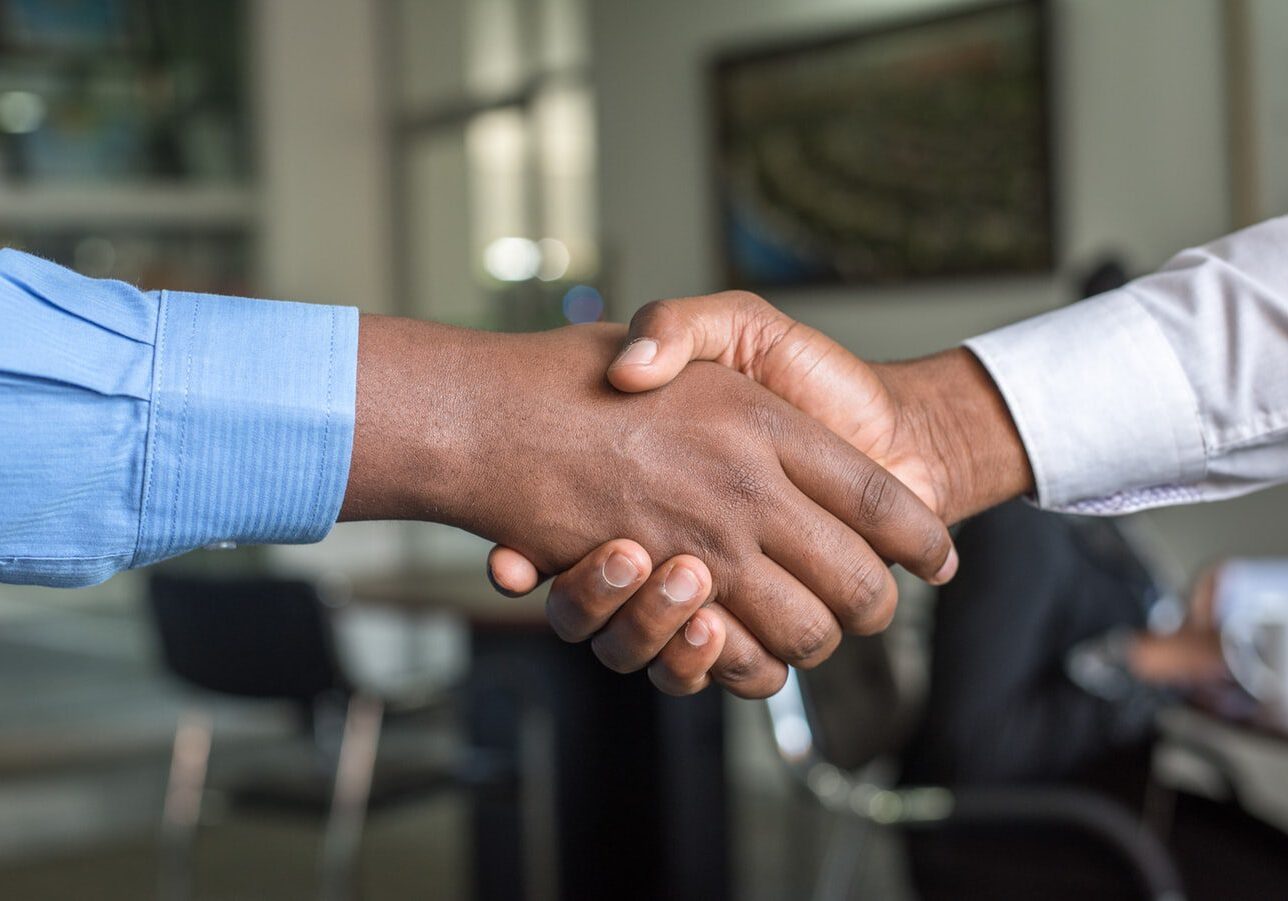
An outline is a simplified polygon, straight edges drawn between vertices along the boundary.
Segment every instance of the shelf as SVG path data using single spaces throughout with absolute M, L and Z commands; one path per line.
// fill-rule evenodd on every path
M 244 186 L 225 186 L 195 187 L 178 184 L 126 183 L 110 185 L 69 184 L 14 187 L 0 183 L 0 226 L 47 229 L 82 229 L 86 227 L 129 227 L 249 228 L 255 225 L 258 213 L 254 191 Z

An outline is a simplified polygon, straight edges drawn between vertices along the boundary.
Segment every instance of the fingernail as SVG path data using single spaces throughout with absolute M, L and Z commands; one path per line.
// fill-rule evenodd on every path
M 658 352 L 658 345 L 656 341 L 647 338 L 636 340 L 627 346 L 613 363 L 612 366 L 631 365 L 646 365 L 652 362 Z
M 631 584 L 639 576 L 639 571 L 635 564 L 625 555 L 618 553 L 613 553 L 604 564 L 602 570 L 602 576 L 609 585 L 615 588 L 623 588 Z
M 952 579 L 958 568 L 959 561 L 956 549 L 952 547 L 948 556 L 944 563 L 933 578 L 932 582 L 937 585 L 946 583 Z
M 701 647 L 705 645 L 710 638 L 710 630 L 700 619 L 692 619 L 687 625 L 684 632 L 686 641 L 693 647 Z
M 667 576 L 663 585 L 663 592 L 670 600 L 676 603 L 684 603 L 696 596 L 701 587 L 700 581 L 692 571 L 682 566 L 677 566 Z

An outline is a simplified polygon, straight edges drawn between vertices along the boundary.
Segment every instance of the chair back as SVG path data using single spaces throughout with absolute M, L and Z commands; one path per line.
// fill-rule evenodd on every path
M 329 617 L 315 586 L 306 581 L 259 578 L 213 578 L 153 573 L 150 582 L 150 605 L 159 638 L 162 661 L 175 676 L 200 689 L 236 696 L 307 702 L 326 692 L 349 691 L 337 659 Z

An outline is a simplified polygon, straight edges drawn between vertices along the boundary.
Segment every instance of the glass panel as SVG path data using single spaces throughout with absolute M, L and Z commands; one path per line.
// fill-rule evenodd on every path
M 532 37 L 529 19 L 532 3 L 528 0 L 471 0 L 467 28 L 466 85 L 473 95 L 487 97 L 515 91 L 532 75 L 529 54 Z
M 510 237 L 530 237 L 531 221 L 528 177 L 531 149 L 526 118 L 520 110 L 510 109 L 479 114 L 466 128 L 474 218 L 474 252 L 479 255 L 496 239 Z
M 545 72 L 575 70 L 586 65 L 589 60 L 588 18 L 585 7 L 585 0 L 539 0 L 540 50 L 537 65 Z
M 486 324 L 489 309 L 486 295 L 474 270 L 476 258 L 472 236 L 472 210 L 466 141 L 463 131 L 453 131 L 420 140 L 410 150 L 408 164 L 410 172 L 410 271 L 411 315 L 464 325 L 479 326 Z
M 411 254 L 411 313 L 467 326 L 514 329 L 541 328 L 599 317 L 603 299 L 587 283 L 598 276 L 593 99 L 582 70 L 587 54 L 585 0 L 446 0 L 430 4 L 400 3 L 403 50 L 409 54 L 403 94 L 419 113 L 453 113 L 433 131 L 405 139 L 409 142 Z M 471 114 L 469 103 L 480 100 L 513 102 L 502 109 L 481 102 Z M 549 77 L 533 84 L 534 73 Z
M 596 274 L 598 263 L 595 238 L 597 231 L 595 193 L 595 145 L 593 101 L 589 87 L 577 85 L 551 88 L 540 95 L 533 107 L 533 124 L 539 149 L 540 171 L 541 237 L 559 241 L 567 248 L 568 260 L 561 270 L 549 269 L 542 276 L 548 279 L 590 279 Z
M 459 101 L 466 93 L 465 74 L 466 25 L 470 0 L 398 0 L 387 10 L 393 17 L 394 34 L 390 37 L 397 41 L 401 83 L 399 97 L 403 109 L 426 109 L 438 103 Z
M 391 6 L 401 65 L 399 97 L 403 109 L 423 110 L 468 99 L 485 99 L 516 93 L 536 74 L 575 71 L 585 66 L 589 57 L 585 0 L 397 0 Z

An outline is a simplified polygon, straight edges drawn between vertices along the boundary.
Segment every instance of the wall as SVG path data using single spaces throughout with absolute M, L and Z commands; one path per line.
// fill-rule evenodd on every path
M 365 312 L 392 312 L 390 254 L 381 74 L 379 0 L 255 0 L 253 25 L 256 98 L 260 143 L 261 224 L 261 290 L 270 297 L 361 306 Z M 273 547 L 269 550 L 277 566 L 308 572 L 336 569 L 348 572 L 378 571 L 398 564 L 405 546 L 405 526 L 395 523 L 365 523 L 340 526 L 318 545 Z
M 262 216 L 262 282 L 266 290 L 280 297 L 360 305 L 368 311 L 387 312 L 390 307 L 384 142 L 375 2 L 368 0 L 259 0 L 254 4 L 255 66 L 260 142 Z
M 1158 266 L 1176 249 L 1217 236 L 1229 226 L 1219 4 L 1213 0 L 1056 0 L 1054 63 L 1058 142 L 1057 173 L 1063 246 L 1060 274 L 1053 278 L 976 281 L 894 289 L 837 289 L 775 293 L 769 298 L 793 315 L 832 334 L 858 353 L 875 358 L 899 357 L 937 350 L 983 330 L 1051 308 L 1069 299 L 1068 275 L 1103 248 L 1116 248 L 1140 269 Z M 966 5 L 925 0 L 796 0 L 790 4 L 765 0 L 651 0 L 602 0 L 592 5 L 592 39 L 599 96 L 602 222 L 616 315 L 627 315 L 646 299 L 718 289 L 713 244 L 705 64 L 713 50 Z M 1149 514 L 1177 568 L 1188 571 L 1218 552 L 1286 553 L 1288 547 L 1272 527 L 1288 493 L 1274 493 L 1210 508 Z M 1267 81 L 1282 55 L 1260 67 Z M 1270 99 L 1281 105 L 1287 100 L 1277 83 Z
M 1280 0 L 1251 0 L 1251 15 L 1255 26 L 1253 30 L 1253 78 L 1254 104 L 1260 113 L 1257 123 L 1257 138 L 1259 154 L 1259 179 L 1261 187 L 1261 204 L 1258 214 L 1264 217 L 1288 214 L 1288 70 L 1285 65 L 1288 55 L 1288 5 Z
M 396 99 L 386 95 L 384 43 L 400 36 L 382 34 L 393 0 L 255 0 L 256 74 L 261 130 L 263 291 L 274 297 L 356 305 L 366 312 L 394 313 L 387 146 L 385 128 L 386 111 Z M 482 572 L 487 543 L 451 529 L 426 523 L 342 523 L 319 545 L 273 546 L 269 552 L 276 568 L 310 574 L 333 571 L 356 575 L 391 571 L 410 559 L 419 563 L 466 567 Z M 415 53 L 428 46 L 451 47 L 453 35 L 465 34 L 451 11 L 460 4 L 405 2 L 409 28 L 423 37 L 431 26 L 448 33 L 447 40 L 403 42 L 410 84 L 441 83 L 455 67 L 441 54 Z M 403 101 L 425 99 L 417 94 Z

